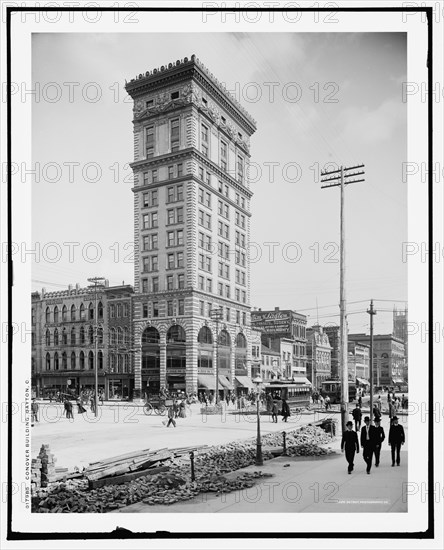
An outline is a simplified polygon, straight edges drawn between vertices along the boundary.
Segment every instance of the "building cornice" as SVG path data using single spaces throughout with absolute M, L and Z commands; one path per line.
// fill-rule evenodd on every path
M 140 73 L 137 78 L 135 78 L 125 84 L 126 90 L 131 97 L 135 99 L 149 92 L 155 91 L 177 82 L 181 82 L 192 79 L 202 86 L 251 136 L 256 129 L 256 122 L 242 106 L 193 53 L 190 60 L 186 57 L 182 60 L 178 60 L 174 63 L 170 63 L 146 72 L 145 74 Z

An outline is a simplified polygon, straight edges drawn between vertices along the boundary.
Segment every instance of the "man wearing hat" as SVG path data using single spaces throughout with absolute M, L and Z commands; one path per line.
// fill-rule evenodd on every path
M 344 452 L 345 447 L 345 453 L 346 459 L 348 463 L 348 474 L 351 474 L 354 468 L 354 458 L 355 452 L 359 454 L 359 445 L 357 433 L 351 429 L 353 425 L 351 421 L 346 422 L 346 431 L 343 433 L 341 443 L 341 451 Z
M 392 467 L 395 466 L 395 451 L 396 453 L 396 463 L 398 467 L 400 464 L 400 451 L 401 445 L 404 445 L 405 441 L 405 436 L 404 429 L 402 425 L 398 424 L 398 417 L 394 416 L 392 420 L 392 424 L 389 431 L 389 437 L 388 442 L 391 447 L 392 463 Z
M 382 443 L 385 439 L 385 435 L 383 427 L 381 425 L 381 420 L 380 416 L 375 416 L 374 423 L 375 421 L 375 426 L 374 430 L 375 436 L 375 445 L 374 449 L 375 459 L 375 466 L 378 468 L 380 460 L 380 455 Z
M 375 446 L 375 427 L 370 424 L 370 419 L 367 415 L 364 419 L 365 424 L 361 430 L 361 446 L 363 450 L 363 457 L 367 465 L 367 469 L 366 470 L 367 474 L 370 474 L 372 463 L 373 454 Z

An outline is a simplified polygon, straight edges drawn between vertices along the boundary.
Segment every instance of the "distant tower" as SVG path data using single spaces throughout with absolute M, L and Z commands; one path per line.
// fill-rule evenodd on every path
M 233 386 L 235 375 L 251 375 L 250 302 L 250 271 L 247 250 L 250 231 L 250 192 L 248 178 L 250 137 L 256 129 L 254 120 L 205 66 L 194 55 L 139 75 L 126 84 L 126 90 L 133 100 L 134 161 L 131 165 L 134 173 L 135 285 L 135 398 L 146 392 L 156 392 L 162 385 L 174 390 L 214 389 L 217 353 L 221 381 L 218 388 Z M 222 307 L 224 318 L 219 322 L 220 344 L 216 346 L 216 324 L 210 319 L 210 310 Z
M 404 376 L 407 380 L 408 360 L 408 334 L 407 330 L 408 316 L 408 310 L 406 306 L 403 310 L 398 311 L 395 304 L 393 311 L 393 336 L 398 338 L 403 341 L 405 350 L 405 367 Z

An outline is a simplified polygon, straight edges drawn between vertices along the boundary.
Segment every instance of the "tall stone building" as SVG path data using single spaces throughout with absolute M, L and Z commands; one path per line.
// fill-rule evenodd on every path
M 308 359 L 307 376 L 311 383 L 314 389 L 320 389 L 323 381 L 331 379 L 331 353 L 332 347 L 330 346 L 329 339 L 322 326 L 318 325 L 314 325 L 313 327 L 307 329 L 307 355 Z
M 250 137 L 256 129 L 255 121 L 205 66 L 194 55 L 139 75 L 125 86 L 133 101 L 134 159 L 133 165 L 134 181 L 135 297 L 134 304 L 135 396 L 154 391 L 165 385 L 174 390 L 215 389 L 217 360 L 219 368 L 219 387 L 230 389 L 251 373 L 250 294 L 250 271 L 247 252 L 250 235 L 250 200 L 252 195 L 247 177 L 250 154 Z M 217 323 L 211 317 L 210 312 L 222 308 L 223 318 Z

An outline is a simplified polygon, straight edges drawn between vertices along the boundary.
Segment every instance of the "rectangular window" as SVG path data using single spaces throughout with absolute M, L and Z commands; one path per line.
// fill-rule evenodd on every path
M 231 321 L 231 314 L 230 309 L 228 306 L 226 309 L 226 321 L 229 322 Z
M 221 141 L 221 151 L 220 149 L 221 157 L 221 167 L 225 172 L 227 169 L 227 143 L 223 141 Z
M 226 219 L 229 219 L 229 205 L 225 204 L 224 205 L 224 214 L 223 214 Z
M 205 315 L 205 303 L 204 301 L 200 301 L 200 315 L 203 316 Z
M 239 205 L 240 197 L 239 193 L 236 193 L 235 196 L 235 201 L 237 205 Z
M 204 180 L 204 171 L 203 167 L 200 167 L 199 165 L 199 179 Z
M 201 210 L 199 210 L 198 213 L 198 223 L 200 226 L 204 226 L 204 222 L 205 216 L 204 212 Z
M 206 174 L 206 183 L 209 185 L 211 185 L 211 176 L 210 172 L 207 171 Z
M 179 97 L 179 91 L 176 91 L 171 93 L 171 98 L 172 100 L 180 98 Z
M 153 317 L 158 317 L 159 315 L 159 303 L 157 302 L 153 302 Z
M 207 316 L 209 317 L 211 316 L 212 308 L 212 304 L 208 302 L 207 305 Z
M 181 184 L 176 186 L 176 200 L 178 201 L 182 201 L 183 199 L 183 185 Z
M 239 324 L 240 324 L 240 311 L 236 311 L 236 323 Z
M 241 293 L 242 299 L 242 303 L 246 303 L 246 291 L 242 290 Z
M 219 179 L 218 186 L 218 190 L 221 194 L 223 191 L 223 185 L 221 181 Z
M 184 282 L 185 284 L 185 277 L 183 273 L 178 275 L 178 288 L 180 289 L 184 289 L 185 287 Z
M 230 286 L 228 285 L 225 286 L 226 296 L 228 298 L 230 298 Z
M 206 227 L 209 229 L 211 229 L 211 216 L 210 214 L 206 214 L 205 216 L 206 222 Z
M 240 156 L 238 156 L 237 159 L 237 181 L 242 184 L 243 184 L 244 180 L 244 175 L 243 158 Z
M 174 315 L 174 308 L 173 301 L 169 300 L 167 302 L 167 316 L 171 317 L 172 316 Z
M 167 201 L 165 202 L 169 203 L 174 202 L 174 187 L 168 187 L 167 190 Z
M 175 266 L 175 254 L 173 253 L 167 255 L 167 268 L 169 269 L 173 269 Z
M 184 257 L 183 252 L 177 252 L 176 263 L 176 267 L 179 268 L 183 268 L 184 266 Z
M 242 324 L 245 325 L 246 325 L 246 312 L 243 312 L 242 315 Z
M 180 316 L 184 315 L 184 299 L 179 299 L 178 302 L 178 315 Z
M 177 233 L 177 245 L 179 245 L 179 246 L 184 244 L 183 237 L 183 230 L 177 230 L 176 235 Z
M 218 200 L 218 214 L 221 215 L 223 214 L 223 204 L 221 200 Z
M 148 126 L 146 129 L 146 158 L 152 158 L 154 155 L 154 126 Z
M 235 291 L 236 301 L 239 302 L 240 302 L 240 289 L 236 288 Z
M 158 181 L 158 173 L 157 169 L 153 169 L 151 172 L 152 178 L 152 182 L 154 183 Z
M 179 132 L 180 128 L 179 123 L 179 118 L 171 120 L 171 135 L 170 133 L 171 141 L 171 152 L 174 152 L 179 150 L 180 139 Z
M 147 318 L 149 315 L 148 307 L 148 303 L 143 303 L 143 318 Z
M 177 223 L 183 223 L 183 207 L 180 207 L 176 209 L 176 213 Z
M 152 291 L 153 293 L 157 293 L 159 290 L 159 281 L 158 277 L 153 277 L 152 280 Z
M 169 179 L 173 179 L 174 177 L 174 166 L 172 165 L 170 166 L 168 166 L 168 177 Z
M 175 233 L 174 231 L 170 231 L 168 232 L 167 233 L 167 246 L 174 246 L 175 244 Z
M 167 285 L 167 290 L 170 291 L 174 289 L 174 279 L 173 275 L 168 275 L 166 279 Z
M 182 163 L 178 163 L 180 164 L 177 164 L 177 177 L 181 177 L 183 174 L 183 167 Z
M 218 283 L 218 294 L 221 296 L 223 296 L 223 283 Z
M 211 194 L 208 192 L 206 192 L 205 195 L 205 203 L 207 207 L 211 207 Z
M 142 293 L 147 293 L 148 291 L 148 279 L 142 279 Z
M 206 288 L 207 292 L 212 292 L 212 279 L 209 279 L 209 277 L 206 281 Z
M 198 279 L 199 288 L 200 290 L 204 290 L 205 286 L 205 280 L 203 276 L 199 276 Z

